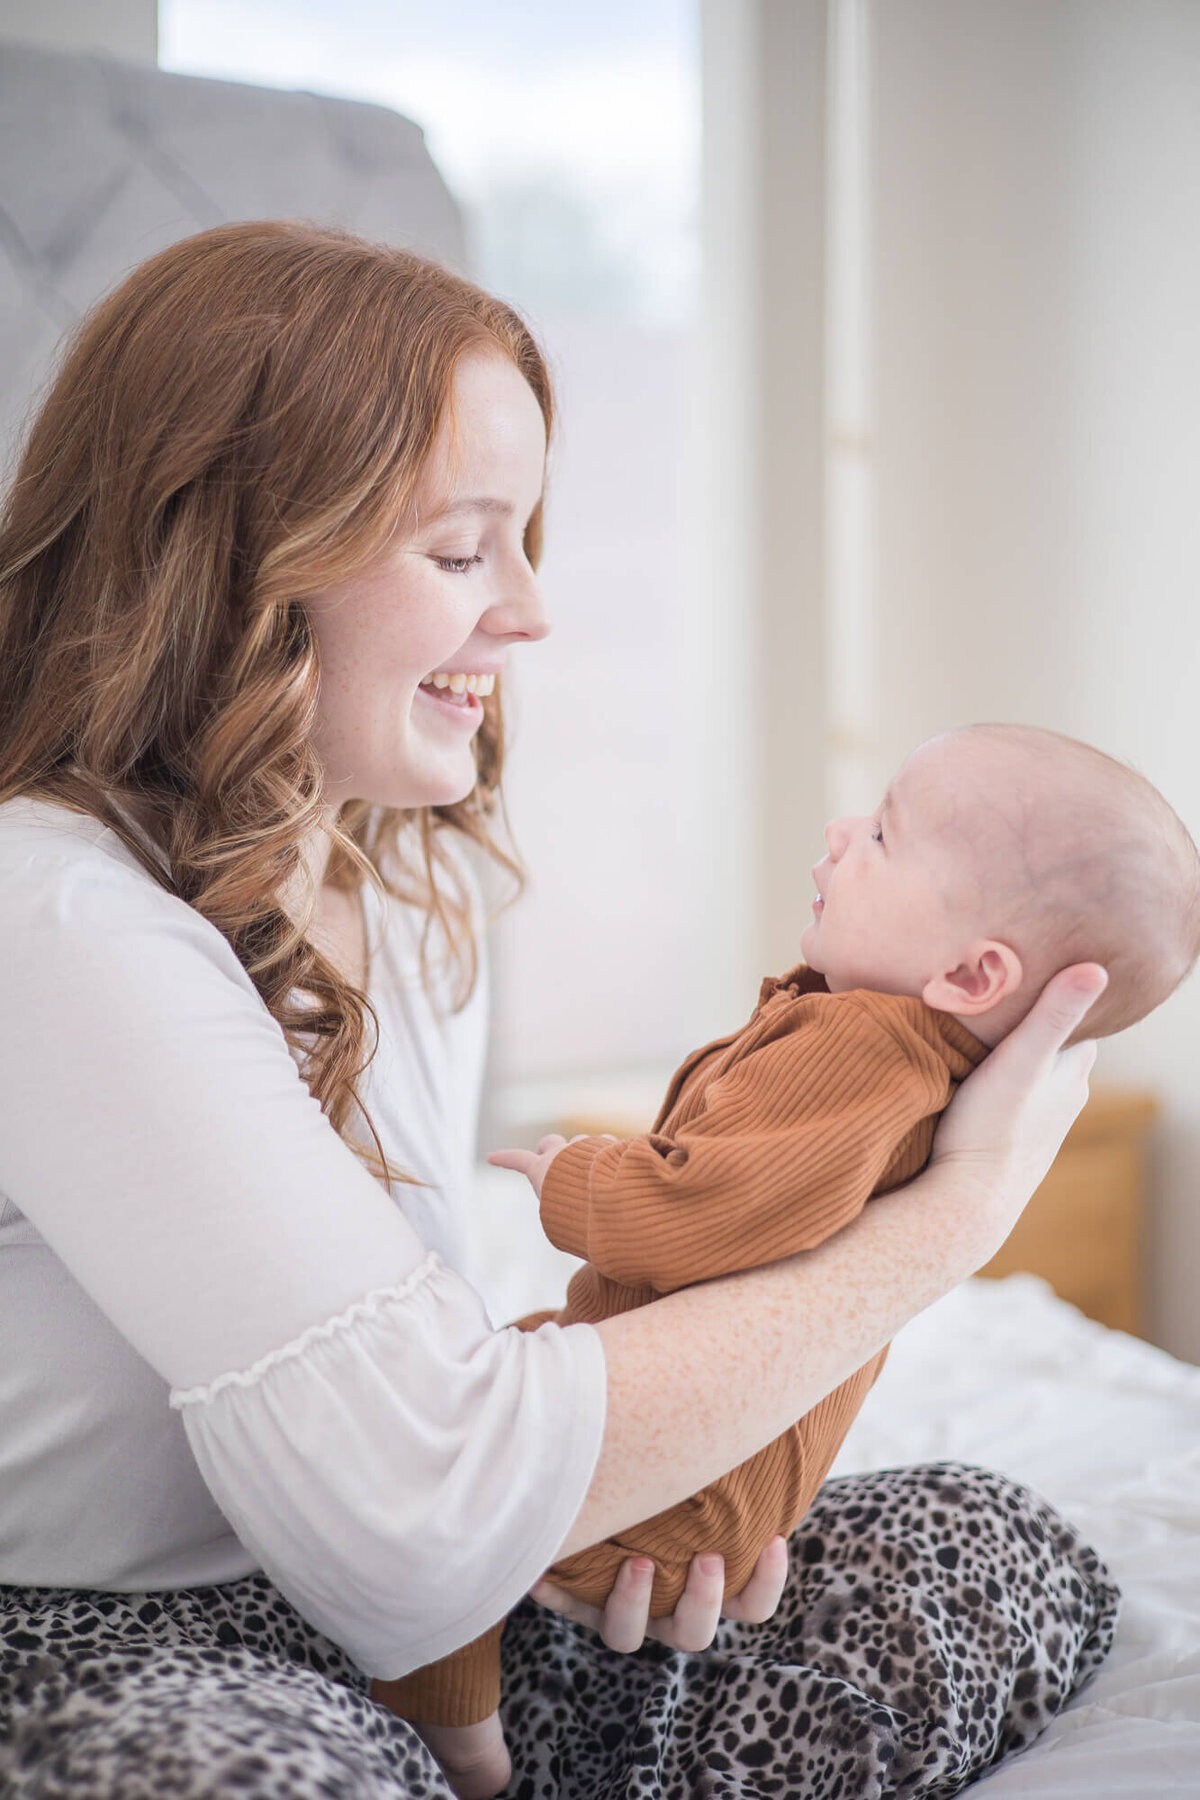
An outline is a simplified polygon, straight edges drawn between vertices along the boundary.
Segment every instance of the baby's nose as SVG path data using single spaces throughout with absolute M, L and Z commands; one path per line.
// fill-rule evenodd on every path
M 829 822 L 825 828 L 825 838 L 831 857 L 837 860 L 845 850 L 851 833 L 852 820 L 842 817 Z

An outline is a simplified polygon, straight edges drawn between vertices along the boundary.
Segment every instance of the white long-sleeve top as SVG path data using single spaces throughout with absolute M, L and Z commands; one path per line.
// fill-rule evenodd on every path
M 299 1609 L 374 1675 L 394 1677 L 468 1642 L 506 1612 L 552 1560 L 586 1493 L 603 1431 L 605 1376 L 600 1338 L 589 1326 L 495 1331 L 468 1280 L 463 1215 L 486 1027 L 484 985 L 457 1015 L 419 977 L 420 914 L 364 889 L 380 1046 L 362 1092 L 389 1158 L 428 1185 L 383 1187 L 336 1134 L 307 1089 L 286 1040 L 224 937 L 196 911 L 158 885 L 100 821 L 23 797 L 0 805 L 0 949 L 5 977 L 0 1052 L 0 1583 L 132 1590 L 212 1584 L 263 1568 Z

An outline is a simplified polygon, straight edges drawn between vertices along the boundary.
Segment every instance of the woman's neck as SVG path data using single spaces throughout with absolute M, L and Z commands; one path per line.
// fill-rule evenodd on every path
M 326 821 L 306 841 L 302 849 L 302 867 L 281 895 L 284 908 L 294 918 L 298 917 L 305 894 L 306 881 L 311 878 L 315 904 L 308 930 L 309 941 L 334 964 L 342 976 L 360 990 L 365 990 L 369 972 L 365 922 L 360 889 L 333 888 L 326 880 L 332 845 L 329 829 L 333 817 L 327 815 Z

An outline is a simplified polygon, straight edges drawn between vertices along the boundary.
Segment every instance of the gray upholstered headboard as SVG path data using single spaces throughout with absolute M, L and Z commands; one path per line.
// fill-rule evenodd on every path
M 172 241 L 224 220 L 291 216 L 338 224 L 372 238 L 408 246 L 465 271 L 462 220 L 412 121 L 378 106 L 171 74 L 94 55 L 63 53 L 0 42 L 0 470 L 6 471 L 30 407 L 52 366 L 60 336 L 88 306 L 134 265 Z

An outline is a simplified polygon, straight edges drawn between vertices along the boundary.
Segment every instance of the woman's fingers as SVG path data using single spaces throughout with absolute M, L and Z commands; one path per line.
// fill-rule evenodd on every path
M 763 1550 L 750 1579 L 739 1595 L 724 1600 L 724 1559 L 716 1553 L 693 1557 L 685 1587 L 672 1614 L 652 1621 L 649 1614 L 655 1564 L 648 1558 L 630 1558 L 621 1566 L 604 1609 L 583 1602 L 545 1577 L 529 1591 L 537 1603 L 599 1633 L 609 1648 L 622 1652 L 635 1651 L 647 1636 L 684 1652 L 702 1652 L 711 1644 L 722 1616 L 748 1623 L 762 1623 L 774 1614 L 787 1579 L 788 1555 L 786 1540 L 778 1536 Z
M 789 1563 L 787 1540 L 777 1536 L 764 1549 L 748 1582 L 738 1595 L 728 1598 L 723 1609 L 723 1617 L 745 1623 L 762 1624 L 774 1615 L 787 1581 Z
M 947 1160 L 1010 1166 L 1029 1198 L 1087 1097 L 1087 1078 L 1095 1059 L 1095 1047 L 1086 1040 L 1063 1052 L 1062 1043 L 1078 1028 L 1108 980 L 1100 965 L 1086 963 L 1061 971 L 1047 985 L 1033 1007 L 961 1086 L 938 1125 L 931 1160 L 936 1164 Z
M 624 1652 L 637 1650 L 644 1641 L 653 1581 L 654 1562 L 644 1559 L 629 1559 L 622 1565 L 604 1608 L 597 1607 L 578 1598 L 545 1576 L 529 1590 L 529 1597 L 544 1607 L 597 1632 L 610 1648 Z
M 700 1652 L 711 1644 L 720 1620 L 724 1589 L 724 1559 L 718 1554 L 703 1554 L 693 1557 L 685 1587 L 672 1614 L 649 1622 L 647 1635 L 684 1652 Z
M 1083 963 L 1062 970 L 1049 981 L 1026 1016 L 1007 1036 L 993 1053 L 994 1058 L 1004 1051 L 1003 1060 L 1037 1069 L 1047 1063 L 1085 1019 L 1087 1013 L 1107 984 L 1107 973 L 1099 963 Z
M 543 1578 L 529 1590 L 529 1597 L 548 1610 L 555 1612 L 575 1623 L 583 1624 L 599 1633 L 601 1629 L 602 1617 L 601 1609 L 586 1603 L 559 1587 L 547 1578 Z
M 636 1557 L 627 1560 L 619 1571 L 603 1610 L 598 1628 L 602 1639 L 609 1648 L 619 1652 L 631 1652 L 641 1647 L 646 1635 L 655 1564 L 648 1558 Z
M 664 1636 L 660 1630 L 647 1631 L 655 1565 L 651 1559 L 634 1557 L 623 1562 L 603 1610 L 585 1603 L 544 1577 L 530 1589 L 530 1597 L 545 1607 L 597 1632 L 610 1649 L 627 1653 L 639 1649 L 647 1635 Z M 668 1628 L 672 1620 L 666 1619 L 657 1623 Z
M 971 1255 L 979 1268 L 996 1252 L 1045 1176 L 1085 1101 L 1096 1048 L 1087 1039 L 1063 1051 L 1064 1041 L 1085 1024 L 1088 1010 L 1107 985 L 1106 972 L 1097 964 L 1081 964 L 1061 971 L 1049 982 L 1030 1011 L 963 1082 L 940 1119 L 934 1136 L 930 1164 L 952 1182 L 962 1204 L 961 1227 L 980 1234 Z

